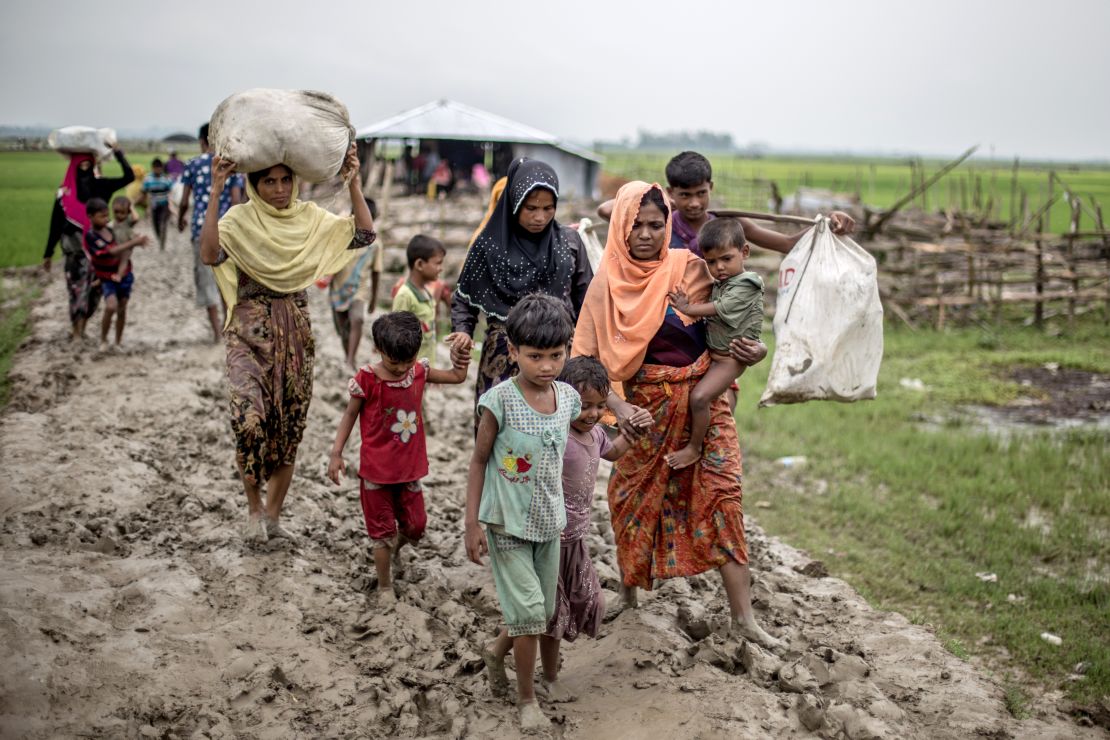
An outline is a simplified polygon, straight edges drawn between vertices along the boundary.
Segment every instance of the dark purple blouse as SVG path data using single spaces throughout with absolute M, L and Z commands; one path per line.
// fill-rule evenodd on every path
M 649 343 L 643 363 L 679 367 L 684 367 L 693 363 L 703 354 L 706 348 L 704 321 L 698 321 L 688 326 L 683 323 L 672 307 L 668 307 L 663 324 Z

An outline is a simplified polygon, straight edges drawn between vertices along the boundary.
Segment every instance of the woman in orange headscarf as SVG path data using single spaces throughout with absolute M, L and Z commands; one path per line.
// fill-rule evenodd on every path
M 651 588 L 653 579 L 692 575 L 719 568 L 728 596 L 733 628 L 743 636 L 769 646 L 778 642 L 757 625 L 751 607 L 741 488 L 741 458 L 735 425 L 727 401 L 719 397 L 711 406 L 711 419 L 701 463 L 675 472 L 666 462 L 666 454 L 684 447 L 688 433 L 689 393 L 710 365 L 702 322 L 678 313 L 669 304 L 668 293 L 681 286 L 693 301 L 707 297 L 712 280 L 703 260 L 686 249 L 670 250 L 671 214 L 659 185 L 636 181 L 624 185 L 618 193 L 605 251 L 598 271 L 587 292 L 573 341 L 573 354 L 598 356 L 613 381 L 623 385 L 624 400 L 612 392 L 609 405 L 622 425 L 638 427 L 642 435 L 630 451 L 614 464 L 608 495 L 626 606 L 635 606 L 635 588 Z M 733 355 L 744 364 L 754 364 L 766 356 L 765 346 L 745 340 L 733 347 Z

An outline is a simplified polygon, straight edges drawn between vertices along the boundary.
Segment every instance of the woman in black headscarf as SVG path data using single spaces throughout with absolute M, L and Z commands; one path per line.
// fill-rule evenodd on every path
M 510 361 L 504 324 L 510 309 L 524 296 L 534 293 L 544 293 L 563 300 L 576 320 L 593 273 L 587 258 L 585 247 L 576 231 L 562 226 L 555 221 L 559 184 L 556 172 L 542 161 L 519 158 L 511 164 L 506 185 L 489 220 L 468 252 L 454 295 L 451 313 L 453 334 L 447 338 L 456 353 L 469 352 L 480 312 L 486 314 L 487 328 L 483 342 L 474 403 L 485 391 L 515 374 L 517 366 Z

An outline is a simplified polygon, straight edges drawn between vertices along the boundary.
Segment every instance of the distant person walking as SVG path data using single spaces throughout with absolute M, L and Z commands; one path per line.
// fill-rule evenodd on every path
M 175 181 L 179 180 L 183 175 L 186 165 L 178 158 L 176 150 L 170 150 L 165 165 L 165 174 Z
M 65 272 L 73 339 L 84 339 L 88 319 L 95 313 L 100 297 L 99 287 L 82 244 L 84 235 L 91 223 L 86 211 L 86 203 L 93 198 L 109 201 L 113 193 L 127 185 L 136 178 L 121 149 L 116 148 L 114 154 L 124 173 L 118 178 L 100 178 L 95 158 L 92 154 L 72 154 L 69 165 L 57 193 L 52 212 L 48 238 L 43 258 L 43 271 L 50 272 L 55 247 L 60 243 L 65 262 Z
M 185 167 L 181 180 L 184 188 L 179 208 L 178 231 L 184 231 L 186 227 L 190 197 L 196 202 L 191 222 L 191 239 L 194 257 L 194 267 L 195 299 L 197 307 L 206 309 L 211 327 L 213 344 L 220 342 L 223 322 L 223 308 L 218 288 L 212 269 L 202 262 L 200 254 L 200 239 L 212 187 L 212 157 L 208 143 L 209 123 L 200 126 L 198 137 L 202 154 L 190 160 Z M 231 174 L 218 195 L 218 217 L 222 217 L 232 205 L 243 202 L 244 180 L 242 174 Z

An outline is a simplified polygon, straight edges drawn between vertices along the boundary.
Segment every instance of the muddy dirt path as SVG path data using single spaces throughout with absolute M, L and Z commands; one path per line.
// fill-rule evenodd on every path
M 290 737 L 514 737 L 514 709 L 491 698 L 478 651 L 496 628 L 498 609 L 488 572 L 466 561 L 461 536 L 462 501 L 469 448 L 470 386 L 433 390 L 429 393 L 431 474 L 425 482 L 431 524 L 426 539 L 410 552 L 396 607 L 378 609 L 355 483 L 333 488 L 322 475 L 348 378 L 321 291 L 311 290 L 318 349 L 315 397 L 286 512 L 297 540 L 247 548 L 237 536 L 246 506 L 235 472 L 224 391 L 222 346 L 207 344 L 203 314 L 192 306 L 191 255 L 185 238 L 174 233 L 166 252 L 140 251 L 135 254 L 137 280 L 124 352 L 104 354 L 67 345 L 63 281 L 58 269 L 33 313 L 33 335 L 15 358 L 13 402 L 0 416 L 0 666 L 0 736 L 13 737 L 285 738 Z M 548 707 L 553 738 L 701 737 L 998 738 L 1102 737 L 1050 712 L 1019 723 L 1006 712 L 999 686 L 945 651 L 931 633 L 898 615 L 878 612 L 802 554 L 767 537 L 749 522 L 759 618 L 791 641 L 779 656 L 725 636 L 725 603 L 715 574 L 669 582 L 643 599 L 643 608 L 611 618 L 599 640 L 565 647 L 565 682 L 581 696 L 577 702 Z M 606 588 L 616 588 L 615 562 L 601 483 L 591 544 Z

